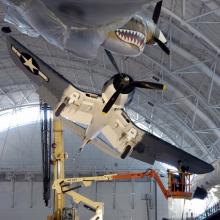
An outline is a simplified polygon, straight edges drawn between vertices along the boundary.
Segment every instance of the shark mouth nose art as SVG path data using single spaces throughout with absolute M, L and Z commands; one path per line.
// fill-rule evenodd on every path
M 144 34 L 140 32 L 126 29 L 117 29 L 115 32 L 117 37 L 121 40 L 127 43 L 137 46 L 140 50 L 141 51 L 143 51 L 146 40 L 146 38 Z

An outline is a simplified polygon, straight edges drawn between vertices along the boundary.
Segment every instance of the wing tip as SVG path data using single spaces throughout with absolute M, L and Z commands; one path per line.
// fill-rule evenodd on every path
M 209 173 L 215 170 L 216 169 L 212 166 L 214 165 L 208 164 L 210 166 L 207 166 L 207 173 Z
M 197 167 L 200 169 L 194 169 L 190 171 L 191 173 L 196 174 L 200 174 L 198 175 L 203 174 L 210 173 L 214 171 L 216 169 L 210 164 L 205 162 L 205 164 L 203 168 L 201 167 Z

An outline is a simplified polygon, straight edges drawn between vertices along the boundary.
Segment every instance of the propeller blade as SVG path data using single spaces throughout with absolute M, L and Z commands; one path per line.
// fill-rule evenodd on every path
M 116 69 L 117 73 L 120 73 L 120 71 L 116 62 L 111 52 L 105 49 L 105 51 L 108 57 L 115 69 Z
M 141 88 L 156 90 L 165 90 L 167 89 L 166 85 L 158 83 L 151 82 L 141 81 L 133 81 L 135 82 L 131 83 L 131 86 Z
M 170 54 L 170 49 L 163 43 L 158 39 L 155 37 L 154 36 L 154 40 L 164 52 L 168 55 Z
M 115 91 L 115 92 L 108 101 L 104 107 L 102 111 L 104 113 L 108 113 L 108 112 L 111 108 L 120 94 L 120 87 L 119 89 Z
M 156 25 L 157 23 L 158 22 L 161 11 L 162 4 L 162 0 L 158 2 L 157 3 L 154 10 L 153 14 L 152 19 Z

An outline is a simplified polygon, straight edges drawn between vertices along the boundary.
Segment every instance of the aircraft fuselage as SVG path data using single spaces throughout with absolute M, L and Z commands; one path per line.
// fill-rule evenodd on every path
M 73 122 L 80 119 L 84 125 L 88 126 L 85 132 L 85 134 L 83 146 L 98 136 L 104 127 L 108 125 L 108 124 L 111 119 L 112 115 L 111 113 L 117 109 L 121 109 L 128 104 L 129 104 L 133 97 L 134 89 L 130 89 L 125 91 L 119 95 L 112 107 L 108 112 L 104 114 L 103 109 L 107 102 L 115 92 L 118 87 L 124 82 L 123 79 L 134 80 L 126 74 L 117 74 L 111 78 L 104 84 L 101 97 L 97 95 L 90 93 L 77 93 L 73 86 L 69 86 L 64 93 L 63 99 L 58 106 L 57 109 L 65 103 L 65 108 L 63 108 L 61 112 L 61 116 L 73 121 Z M 82 99 L 86 100 L 86 96 L 94 99 L 94 103 L 89 103 L 91 102 L 86 101 L 82 104 L 78 106 L 78 110 L 76 112 L 76 108 L 78 100 Z M 95 101 L 102 98 L 102 102 L 97 102 Z M 66 100 L 68 100 L 66 104 Z

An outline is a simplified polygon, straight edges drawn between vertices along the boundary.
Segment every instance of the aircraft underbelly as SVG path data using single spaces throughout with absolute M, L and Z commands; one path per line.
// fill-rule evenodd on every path
M 90 114 L 83 112 L 77 112 L 73 114 L 60 114 L 64 117 L 76 123 L 84 124 L 85 125 L 89 125 L 92 118 Z
M 102 131 L 103 135 L 107 138 L 111 145 L 118 151 L 122 153 L 124 148 L 121 148 L 118 142 L 118 137 L 117 135 L 113 130 L 111 126 L 108 125 L 104 127 Z M 107 134 L 109 135 L 106 135 Z
M 58 1 L 50 0 L 42 0 L 48 8 L 68 26 L 81 27 L 86 27 L 95 28 L 109 24 L 124 18 L 124 17 L 128 17 L 141 9 L 143 5 L 152 2 L 152 0 L 137 0 L 139 1 L 121 0 L 114 1 L 110 0 L 80 0 L 82 1 L 74 0 L 56 0 Z
M 105 127 L 108 122 L 108 117 L 103 115 L 100 110 L 99 113 L 95 114 L 95 115 L 92 120 L 90 125 L 88 127 L 86 131 L 86 138 L 93 139 L 97 137 L 100 133 L 102 131 L 103 127 Z

